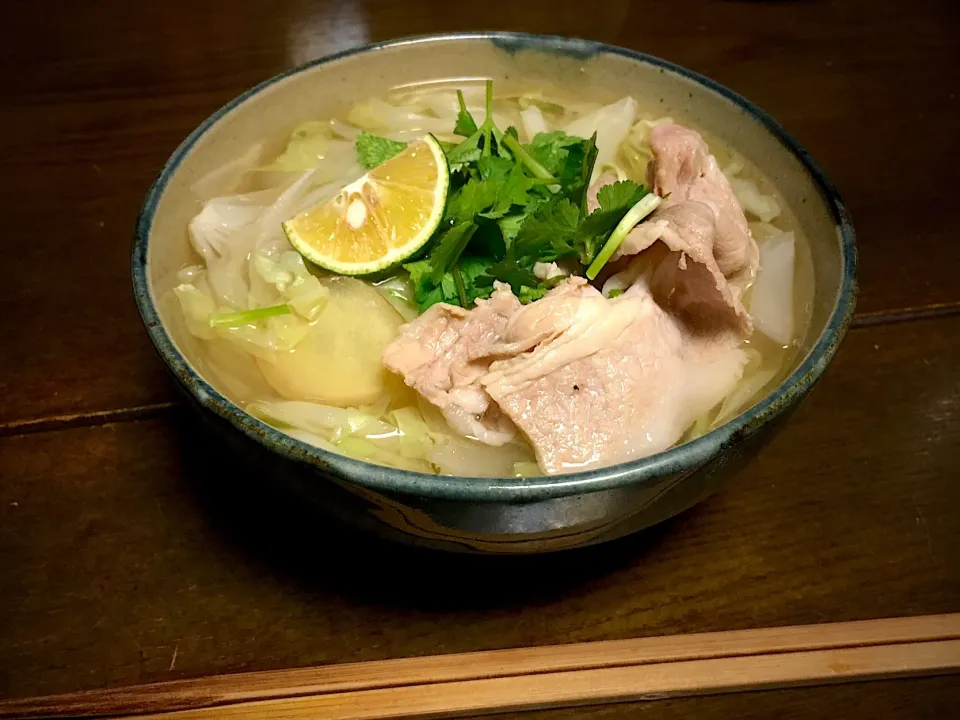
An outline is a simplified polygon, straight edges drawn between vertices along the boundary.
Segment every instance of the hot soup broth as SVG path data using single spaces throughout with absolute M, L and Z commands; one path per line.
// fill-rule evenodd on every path
M 305 443 L 375 463 L 423 472 L 470 476 L 537 475 L 612 464 L 690 440 L 731 419 L 768 393 L 791 369 L 807 329 L 814 283 L 807 241 L 775 187 L 732 148 L 700 130 L 700 137 L 652 111 L 641 96 L 605 104 L 565 96 L 555 88 L 496 88 L 492 102 L 493 129 L 486 135 L 487 89 L 483 83 L 430 83 L 359 102 L 339 117 L 309 119 L 283 137 L 265 138 L 242 157 L 195 184 L 199 210 L 187 230 L 195 261 L 159 284 L 175 336 L 204 378 L 248 412 Z M 387 239 L 408 228 L 401 214 L 412 203 L 390 188 L 418 186 L 393 159 L 422 152 L 429 132 L 447 159 L 429 187 L 450 186 L 405 196 L 429 203 L 446 191 L 442 222 L 413 255 L 376 273 L 355 277 L 319 267 L 295 249 L 282 224 L 325 203 L 348 246 L 363 221 Z M 384 161 L 380 195 L 369 199 L 362 176 Z M 705 237 L 691 229 L 697 216 L 707 222 L 706 257 L 692 243 Z M 368 203 L 336 211 L 337 201 Z M 595 393 L 588 405 L 577 405 L 583 392 Z M 723 249 L 734 234 L 743 247 Z M 426 210 L 408 222 L 426 222 Z M 564 436 L 561 448 L 549 435 Z

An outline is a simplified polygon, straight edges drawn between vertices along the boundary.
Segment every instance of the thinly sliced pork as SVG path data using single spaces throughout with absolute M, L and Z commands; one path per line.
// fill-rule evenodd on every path
M 749 229 L 747 221 L 733 191 L 701 136 L 696 131 L 671 123 L 656 126 L 650 132 L 650 144 L 654 158 L 648 169 L 648 180 L 660 196 L 668 196 L 669 202 L 696 201 L 709 206 L 715 214 L 716 232 L 713 253 L 720 271 L 732 282 L 744 288 L 754 280 L 759 261 L 759 251 Z
M 734 345 L 697 339 L 661 307 L 641 282 L 621 296 L 609 301 L 590 285 L 570 281 L 512 316 L 504 340 L 512 346 L 523 346 L 539 338 L 533 351 L 494 361 L 479 382 L 533 445 L 541 468 L 547 473 L 562 473 L 614 464 L 656 453 L 676 443 L 695 419 L 720 402 L 741 377 L 746 355 Z
M 720 327 L 732 330 L 743 338 L 752 332 L 751 320 L 741 301 L 739 287 L 728 282 L 716 262 L 713 251 L 716 234 L 715 216 L 709 207 L 695 200 L 663 205 L 648 219 L 630 232 L 615 257 L 635 256 L 627 271 L 637 277 L 645 275 L 653 296 L 662 307 L 674 313 L 690 326 L 714 332 Z
M 383 362 L 388 369 L 401 375 L 407 384 L 440 409 L 453 429 L 462 434 L 492 445 L 502 445 L 514 437 L 515 431 L 477 381 L 486 371 L 495 354 L 503 346 L 503 337 L 509 318 L 522 306 L 506 285 L 499 285 L 489 300 L 479 300 L 475 309 L 469 310 L 446 304 L 435 304 L 415 320 L 402 326 L 399 337 L 384 351 Z

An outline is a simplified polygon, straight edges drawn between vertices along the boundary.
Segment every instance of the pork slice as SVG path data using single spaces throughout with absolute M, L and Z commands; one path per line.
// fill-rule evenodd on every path
M 649 140 L 654 157 L 647 169 L 647 181 L 660 196 L 673 195 L 684 196 L 691 185 L 700 178 L 705 161 L 710 156 L 708 147 L 699 134 L 690 129 L 674 123 L 664 123 L 651 129 Z
M 545 327 L 552 332 L 529 352 L 495 361 L 479 382 L 533 445 L 541 468 L 547 473 L 562 473 L 609 465 L 656 453 L 675 444 L 696 418 L 720 402 L 740 378 L 746 355 L 734 344 L 713 342 L 706 344 L 687 334 L 679 323 L 658 305 L 643 284 L 631 287 L 624 295 L 610 301 L 589 285 L 571 286 L 526 307 L 512 317 L 505 338 L 511 344 L 522 345 L 532 332 L 542 338 Z M 561 318 L 550 325 L 548 318 Z
M 743 338 L 752 333 L 752 321 L 741 301 L 740 287 L 730 283 L 719 268 L 713 250 L 717 233 L 714 213 L 708 205 L 694 201 L 665 202 L 646 221 L 633 228 L 613 257 L 638 256 L 625 271 L 637 278 L 644 276 L 654 297 L 660 305 L 681 317 L 687 325 L 704 334 L 731 330 Z
M 754 280 L 759 260 L 759 250 L 750 232 L 746 218 L 729 183 L 700 135 L 695 131 L 673 123 L 655 126 L 650 132 L 650 143 L 654 158 L 648 169 L 649 179 L 657 193 L 674 201 L 693 200 L 707 205 L 715 213 L 716 237 L 713 247 L 713 253 L 720 271 L 733 283 L 744 289 Z
M 402 376 L 406 384 L 439 408 L 448 422 L 455 431 L 494 446 L 505 444 L 515 436 L 515 428 L 502 414 L 478 381 L 498 353 L 510 353 L 518 350 L 504 347 L 503 338 L 509 319 L 522 307 L 507 285 L 499 284 L 490 299 L 478 301 L 475 309 L 469 311 L 460 307 L 441 303 L 432 306 L 419 317 L 401 327 L 399 335 L 384 351 L 383 362 L 388 369 Z

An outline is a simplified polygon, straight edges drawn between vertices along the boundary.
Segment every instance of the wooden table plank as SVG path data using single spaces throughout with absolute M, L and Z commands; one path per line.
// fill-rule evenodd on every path
M 221 675 L 4 701 L 0 700 L 0 718 L 166 717 L 183 713 L 185 718 L 272 717 L 342 720 L 387 717 L 456 717 L 480 711 L 499 712 L 596 705 L 669 697 L 674 698 L 909 677 L 960 675 L 960 613 L 707 633 L 700 633 L 447 654 Z
M 713 498 L 672 522 L 621 543 L 560 556 L 491 559 L 424 555 L 337 533 L 285 497 L 275 495 L 202 441 L 187 418 L 173 411 L 154 420 L 0 438 L 0 558 L 0 695 L 23 696 L 226 672 L 557 643 L 947 612 L 960 610 L 960 485 L 956 471 L 960 465 L 960 317 L 854 329 L 827 375 L 784 431 L 749 469 Z
M 896 718 L 900 720 L 943 720 L 953 716 L 960 705 L 960 684 L 955 677 L 883 681 L 802 689 L 786 689 L 761 692 L 610 705 L 518 713 L 508 713 L 482 716 L 484 720 L 630 720 L 769 720 L 823 720 L 827 718 Z M 465 720 L 481 720 L 477 717 Z
M 862 313 L 884 313 L 910 307 L 960 303 L 955 271 L 960 254 L 952 211 L 953 164 L 943 159 L 958 155 L 960 51 L 953 40 L 960 29 L 960 6 L 950 0 L 917 0 L 906 14 L 898 3 L 853 2 L 660 4 L 651 23 L 647 4 L 613 0 L 584 11 L 581 3 L 551 1 L 464 3 L 453 6 L 440 0 L 341 2 L 247 0 L 241 5 L 223 0 L 122 3 L 106 1 L 68 4 L 38 0 L 0 4 L 0 74 L 6 103 L 0 118 L 0 184 L 8 226 L 21 230 L 0 245 L 0 263 L 8 271 L 0 299 L 0 336 L 18 338 L 0 357 L 0 429 L 20 421 L 152 407 L 176 397 L 140 326 L 130 296 L 128 260 L 131 229 L 143 195 L 165 158 L 188 132 L 219 105 L 260 80 L 308 58 L 364 42 L 417 33 L 496 26 L 508 29 L 578 35 L 648 51 L 715 77 L 774 113 L 811 151 L 839 186 L 854 216 L 862 246 Z M 908 211 L 909 199 L 922 199 L 922 211 Z M 53 227 L 39 229 L 53 216 Z

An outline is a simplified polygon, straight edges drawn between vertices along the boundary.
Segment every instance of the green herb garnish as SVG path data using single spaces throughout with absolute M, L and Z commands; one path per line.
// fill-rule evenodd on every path
M 285 315 L 293 313 L 290 306 L 285 304 L 251 310 L 231 313 L 225 313 L 212 316 L 209 321 L 210 327 L 221 328 L 237 327 L 253 323 L 272 317 Z
M 407 143 L 393 140 L 362 131 L 355 141 L 355 146 L 359 163 L 368 170 L 378 166 L 400 153 L 407 147 Z
M 492 294 L 494 281 L 507 282 L 523 304 L 540 298 L 560 280 L 539 280 L 533 272 L 536 263 L 562 261 L 577 273 L 593 279 L 619 245 L 645 206 L 637 205 L 650 196 L 648 190 L 628 180 L 602 188 L 597 197 L 599 208 L 590 214 L 587 208 L 587 193 L 597 156 L 596 137 L 580 138 L 557 131 L 538 134 L 529 144 L 521 143 L 513 126 L 502 131 L 494 124 L 492 82 L 486 82 L 485 120 L 479 125 L 467 109 L 462 93 L 458 92 L 459 111 L 453 133 L 464 138 L 458 145 L 444 144 L 451 176 L 444 219 L 418 260 L 404 264 L 411 277 L 417 303 L 421 312 L 439 301 L 467 307 Z M 365 134 L 357 141 L 358 153 L 364 136 L 388 143 L 394 142 Z M 386 144 L 363 140 L 378 152 Z

